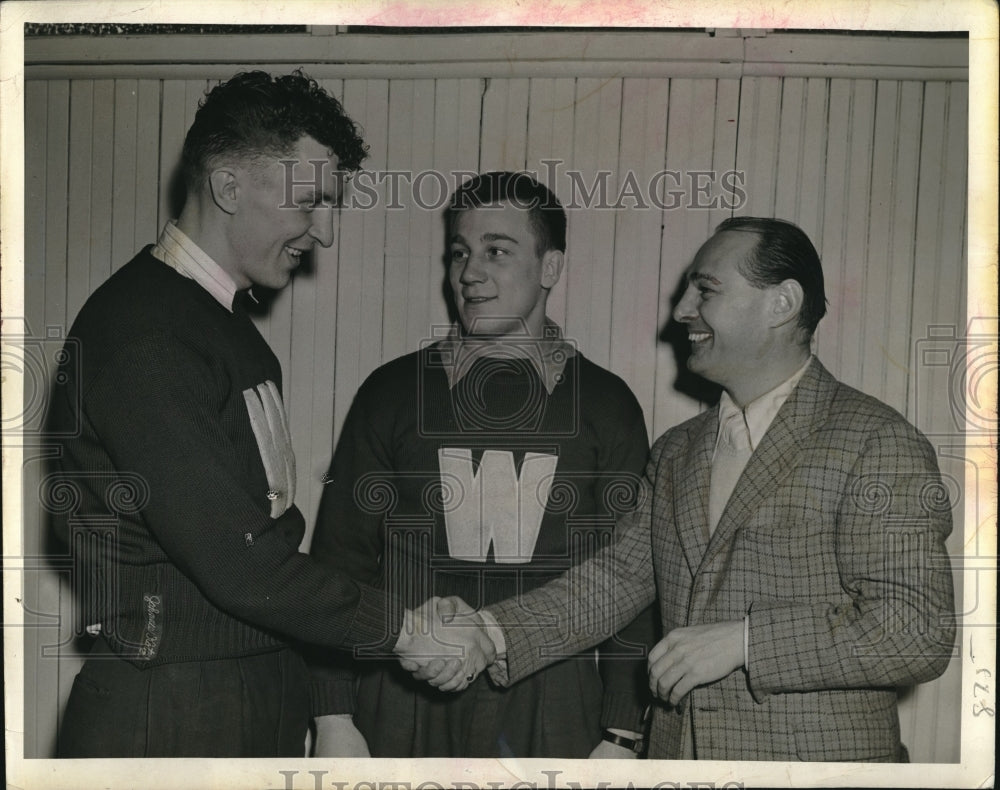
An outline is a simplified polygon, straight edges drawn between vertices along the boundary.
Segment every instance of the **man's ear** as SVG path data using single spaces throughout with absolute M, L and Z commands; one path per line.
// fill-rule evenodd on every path
M 542 260 L 541 285 L 547 289 L 550 289 L 556 285 L 560 278 L 564 263 L 564 253 L 558 250 L 549 250 L 544 253 Z
M 234 169 L 227 167 L 221 167 L 212 171 L 209 177 L 209 184 L 213 201 L 221 210 L 228 214 L 236 214 L 239 192 L 238 175 Z
M 804 300 L 804 294 L 801 284 L 793 279 L 788 279 L 773 288 L 772 311 L 772 326 L 778 327 L 797 320 L 802 308 Z

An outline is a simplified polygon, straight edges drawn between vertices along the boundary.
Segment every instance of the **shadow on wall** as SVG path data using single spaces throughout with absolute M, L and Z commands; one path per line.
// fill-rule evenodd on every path
M 658 336 L 658 341 L 669 344 L 674 354 L 678 373 L 673 386 L 675 391 L 705 404 L 714 405 L 720 397 L 721 389 L 718 385 L 704 379 L 688 370 L 687 361 L 691 351 L 686 327 L 669 317 Z M 671 315 L 682 297 L 687 284 L 685 271 L 670 298 L 670 311 Z

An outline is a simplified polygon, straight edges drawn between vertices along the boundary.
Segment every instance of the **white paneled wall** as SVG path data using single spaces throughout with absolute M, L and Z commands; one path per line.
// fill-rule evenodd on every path
M 932 325 L 964 326 L 968 78 L 953 54 L 964 42 L 923 42 L 928 63 L 912 64 L 912 49 L 899 47 L 901 63 L 850 60 L 851 54 L 771 74 L 766 39 L 753 40 L 753 63 L 732 56 L 739 39 L 720 42 L 694 32 L 669 39 L 686 60 L 656 59 L 657 38 L 644 33 L 636 49 L 588 59 L 582 34 L 553 36 L 546 58 L 500 65 L 457 53 L 447 64 L 435 59 L 443 37 L 369 37 L 365 63 L 304 62 L 361 125 L 370 148 L 368 171 L 441 172 L 451 190 L 456 172 L 506 169 L 535 171 L 568 203 L 605 178 L 608 205 L 570 209 L 567 270 L 550 299 L 549 311 L 588 357 L 620 374 L 636 391 L 653 437 L 705 406 L 679 388 L 676 354 L 662 337 L 683 270 L 716 224 L 733 213 L 778 216 L 800 223 L 816 244 L 824 262 L 831 311 L 817 334 L 818 355 L 836 375 L 900 409 L 930 434 L 946 434 L 951 418 L 946 395 L 930 388 L 915 365 L 915 346 Z M 227 66 L 196 67 L 175 60 L 161 38 L 164 55 L 154 65 L 104 64 L 89 70 L 72 62 L 28 68 L 25 89 L 26 162 L 25 315 L 34 334 L 69 324 L 90 292 L 148 242 L 171 215 L 170 189 L 185 132 L 205 89 L 253 58 L 252 47 L 231 41 Z M 449 320 L 444 294 L 442 209 L 424 209 L 412 199 L 410 181 L 402 181 L 398 207 L 390 207 L 390 183 L 379 182 L 377 207 L 342 211 L 334 245 L 277 297 L 259 325 L 281 362 L 300 473 L 298 504 L 312 522 L 334 440 L 359 385 L 379 364 L 412 350 Z M 66 650 L 60 661 L 30 658 L 58 639 L 54 621 L 38 616 L 48 626 L 26 630 L 26 754 L 50 754 L 59 711 L 80 662 Z M 902 703 L 902 726 L 913 760 L 953 761 L 959 758 L 960 667 L 957 660 L 943 679 L 920 688 Z M 25 461 L 25 551 L 40 549 L 44 518 L 34 505 L 43 463 Z M 35 576 L 24 593 L 39 613 L 69 612 L 54 572 Z M 719 177 L 732 170 L 742 174 L 743 205 L 692 206 L 724 195 Z M 678 206 L 656 207 L 646 189 L 659 173 L 659 201 Z M 424 202 L 438 198 L 439 179 L 424 179 Z M 691 177 L 706 173 L 709 193 L 693 195 Z M 944 472 L 962 478 L 962 460 L 943 459 Z M 503 51 L 504 35 L 484 37 L 488 49 Z M 401 53 L 419 62 L 417 67 L 391 66 Z M 60 42 L 44 42 L 46 56 L 59 51 Z M 961 553 L 960 521 L 951 547 Z

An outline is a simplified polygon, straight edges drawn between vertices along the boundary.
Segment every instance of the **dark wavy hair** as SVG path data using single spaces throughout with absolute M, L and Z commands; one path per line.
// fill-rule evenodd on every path
M 774 218 L 734 217 L 721 222 L 715 232 L 732 231 L 753 232 L 759 240 L 736 269 L 755 288 L 771 287 L 789 279 L 795 280 L 801 285 L 804 296 L 803 305 L 798 317 L 798 325 L 811 337 L 820 321 L 826 313 L 826 300 L 822 267 L 817 251 L 805 232 L 791 222 Z
M 201 187 L 218 157 L 235 155 L 252 161 L 262 156 L 289 156 L 302 136 L 310 136 L 335 153 L 343 170 L 356 171 L 367 154 L 367 148 L 354 121 L 346 114 L 340 102 L 299 69 L 290 74 L 275 77 L 263 71 L 244 72 L 213 88 L 201 102 L 184 142 L 181 167 L 185 186 L 190 193 Z
M 567 219 L 564 209 L 553 192 L 537 181 L 528 172 L 492 171 L 474 177 L 460 186 L 453 194 L 446 214 L 447 230 L 450 237 L 458 213 L 471 208 L 504 203 L 529 211 L 529 218 L 536 237 L 536 251 L 540 255 L 549 250 L 565 252 Z

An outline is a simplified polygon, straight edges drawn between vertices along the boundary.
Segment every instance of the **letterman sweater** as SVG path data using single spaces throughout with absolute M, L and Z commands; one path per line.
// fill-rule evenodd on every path
M 280 364 L 238 301 L 231 313 L 195 282 L 153 257 L 148 246 L 100 287 L 85 304 L 68 335 L 64 375 L 57 377 L 49 428 L 60 438 L 61 455 L 42 492 L 60 540 L 72 548 L 76 584 L 84 623 L 99 623 L 114 651 L 137 666 L 248 655 L 281 648 L 289 638 L 332 648 L 393 639 L 400 628 L 398 606 L 387 612 L 384 594 L 330 571 L 297 549 L 305 530 L 302 515 L 291 501 L 295 469 L 273 470 L 274 444 L 288 441 L 281 398 Z M 275 490 L 274 478 L 288 480 L 288 488 Z
M 413 608 L 431 596 L 457 595 L 477 609 L 545 584 L 610 541 L 616 517 L 629 508 L 649 451 L 641 408 L 624 381 L 578 354 L 570 355 L 549 393 L 538 368 L 527 359 L 479 358 L 452 387 L 446 370 L 454 348 L 445 342 L 397 359 L 376 370 L 361 387 L 350 410 L 330 469 L 311 549 L 314 556 L 360 581 L 385 588 Z M 645 656 L 601 661 L 605 692 L 601 724 L 639 730 L 644 702 Z M 326 700 L 329 712 L 352 710 L 351 685 L 343 675 L 316 671 L 327 679 Z M 655 642 L 653 612 L 646 612 L 622 636 L 624 641 L 649 647 Z M 608 643 L 604 655 L 628 653 L 621 645 Z

